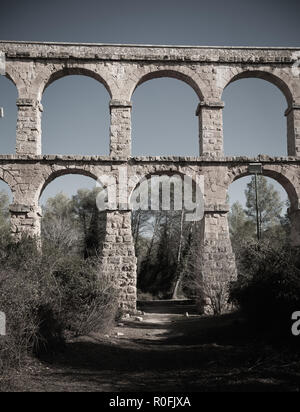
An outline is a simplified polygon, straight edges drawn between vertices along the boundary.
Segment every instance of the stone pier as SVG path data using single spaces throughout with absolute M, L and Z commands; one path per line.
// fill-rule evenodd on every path
M 174 174 L 187 175 L 196 181 L 199 176 L 203 177 L 205 188 L 205 213 L 202 242 L 203 250 L 203 277 L 206 290 L 226 290 L 228 283 L 236 277 L 235 262 L 231 247 L 227 220 L 226 197 L 229 186 L 236 180 L 248 175 L 248 164 L 258 162 L 262 164 L 264 175 L 273 178 L 283 186 L 287 193 L 291 204 L 290 214 L 292 223 L 292 244 L 300 247 L 300 217 L 299 212 L 300 172 L 300 78 L 294 70 L 295 55 L 299 55 L 300 48 L 266 48 L 232 47 L 210 48 L 206 47 L 144 46 L 34 42 L 30 43 L 0 41 L 0 52 L 5 53 L 7 78 L 14 83 L 18 93 L 18 116 L 16 128 L 16 153 L 2 156 L 0 143 L 0 179 L 9 185 L 14 199 L 10 208 L 12 233 L 19 238 L 25 233 L 39 237 L 41 212 L 38 202 L 43 191 L 54 179 L 67 174 L 82 174 L 96 180 L 104 174 L 117 178 L 120 168 L 127 167 L 128 177 L 135 176 L 141 179 L 156 174 Z M 42 139 L 43 94 L 46 88 L 58 79 L 73 74 L 85 75 L 104 85 L 110 96 L 110 156 L 75 156 L 41 155 Z M 132 96 L 136 88 L 146 81 L 161 77 L 171 77 L 184 82 L 195 91 L 199 99 L 197 114 L 199 118 L 199 155 L 195 157 L 155 156 L 133 157 L 131 152 L 132 106 Z M 287 156 L 278 158 L 265 155 L 254 158 L 245 157 L 243 152 L 240 157 L 225 157 L 223 153 L 223 90 L 230 84 L 237 80 L 250 77 L 263 79 L 277 86 L 286 98 L 287 136 L 282 136 L 287 142 Z M 130 210 L 109 210 L 106 217 L 105 238 L 102 246 L 99 272 L 114 278 L 120 289 L 120 306 L 127 311 L 134 311 L 136 307 L 136 260 L 131 230 Z

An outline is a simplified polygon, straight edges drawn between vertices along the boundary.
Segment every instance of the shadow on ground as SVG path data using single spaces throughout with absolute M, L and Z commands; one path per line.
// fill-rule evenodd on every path
M 138 309 L 146 313 L 169 314 L 186 314 L 186 313 L 194 315 L 198 314 L 197 309 L 194 300 L 160 300 L 142 301 L 138 301 L 137 305 Z
M 288 365 L 279 354 L 270 347 L 261 345 L 250 339 L 237 315 L 228 315 L 215 318 L 187 317 L 176 314 L 149 314 L 144 315 L 142 322 L 129 321 L 114 330 L 110 337 L 102 337 L 96 334 L 74 340 L 68 343 L 66 351 L 52 359 L 47 359 L 41 364 L 40 369 L 32 372 L 29 377 L 14 390 L 37 391 L 61 391 L 70 392 L 79 391 L 156 392 L 173 391 L 177 392 L 242 391 L 299 391 L 300 385 L 299 363 L 295 360 L 289 359 Z

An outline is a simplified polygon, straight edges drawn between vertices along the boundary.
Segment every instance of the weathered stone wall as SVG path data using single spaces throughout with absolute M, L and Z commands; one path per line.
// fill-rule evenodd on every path
M 222 111 L 224 107 L 224 102 L 201 102 L 199 105 L 196 113 L 199 117 L 199 133 L 200 153 L 205 156 L 222 157 L 223 155 L 223 118 Z
M 104 242 L 100 260 L 99 276 L 104 275 L 111 277 L 119 287 L 120 295 L 120 306 L 124 311 L 133 312 L 136 310 L 136 272 L 137 260 L 135 255 L 134 245 L 131 228 L 131 211 L 108 211 L 107 215 L 106 236 Z
M 41 103 L 35 100 L 31 99 L 24 99 L 21 98 L 17 100 L 18 111 L 17 126 L 16 149 L 16 154 L 20 154 L 37 155 L 41 154 L 41 114 L 43 110 Z
M 259 162 L 263 163 L 263 174 L 275 179 L 285 188 L 291 203 L 290 214 L 292 222 L 292 243 L 300 247 L 300 210 L 299 206 L 300 180 L 300 80 L 292 69 L 300 50 L 295 48 L 214 48 L 196 47 L 144 46 L 0 42 L 0 52 L 6 52 L 6 76 L 16 85 L 18 92 L 18 117 L 16 130 L 16 155 L 0 155 L 0 178 L 8 184 L 13 194 L 11 209 L 12 231 L 18 239 L 24 232 L 39 236 L 41 212 L 39 205 L 39 198 L 44 189 L 57 177 L 68 174 L 82 174 L 96 179 L 103 175 L 114 176 L 119 183 L 119 169 L 126 167 L 129 177 L 135 175 L 140 178 L 154 174 L 179 173 L 195 179 L 200 175 L 204 177 L 205 216 L 203 222 L 203 275 L 207 288 L 216 291 L 225 288 L 236 275 L 235 265 L 230 242 L 227 218 L 226 196 L 228 188 L 233 181 L 248 175 L 248 163 Z M 91 77 L 105 86 L 111 98 L 110 156 L 41 156 L 42 132 L 41 128 L 42 108 L 41 102 L 44 90 L 56 80 L 70 74 L 79 74 Z M 199 118 L 199 157 L 131 157 L 131 121 L 132 95 L 137 87 L 146 81 L 159 77 L 171 77 L 181 80 L 193 88 L 199 99 L 199 104 L 196 114 Z M 223 157 L 223 109 L 222 94 L 227 85 L 237 80 L 250 77 L 262 78 L 276 85 L 287 98 L 287 158 L 271 158 L 266 155 L 253 159 L 245 157 Z M 130 210 L 109 210 L 107 214 L 105 239 L 103 243 L 99 272 L 114 276 L 120 287 L 120 304 L 125 310 L 134 311 L 136 303 L 136 260 L 131 230 Z M 133 183 L 128 192 L 134 189 Z
M 130 157 L 131 153 L 131 108 L 132 106 L 130 102 L 122 101 L 118 101 L 112 100 L 110 104 L 111 121 L 110 132 L 110 153 L 112 157 L 125 156 Z
M 287 109 L 286 114 L 287 120 L 288 142 L 288 152 L 289 154 L 293 154 L 300 157 L 300 105 L 297 105 L 293 104 L 292 106 Z
M 226 308 L 228 293 L 228 284 L 236 279 L 236 274 L 235 257 L 232 251 L 231 243 L 229 233 L 227 214 L 229 210 L 228 206 L 220 207 L 211 209 L 206 211 L 204 221 L 204 237 L 202 251 L 202 267 L 203 281 L 207 297 L 207 301 L 203 308 L 203 312 L 210 313 L 219 310 L 218 306 L 222 309 Z

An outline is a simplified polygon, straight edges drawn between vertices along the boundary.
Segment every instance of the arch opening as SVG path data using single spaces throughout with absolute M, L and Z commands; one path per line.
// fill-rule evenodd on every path
M 270 156 L 287 156 L 287 126 L 285 116 L 287 96 L 277 82 L 271 81 L 265 76 L 251 72 L 247 72 L 235 77 L 227 86 L 222 97 L 225 103 L 224 114 L 224 151 L 227 156 L 235 156 L 244 155 L 250 157 L 255 157 L 261 154 L 266 154 Z
M 299 201 L 297 192 L 292 182 L 286 176 L 279 172 L 275 170 L 263 168 L 262 176 L 266 177 L 270 181 L 276 186 L 276 190 L 280 192 L 282 197 L 287 197 L 289 203 L 292 208 L 298 209 L 298 203 Z M 232 184 L 238 181 L 243 178 L 249 178 L 252 176 L 247 170 L 234 177 Z
M 246 173 L 239 175 L 233 182 L 228 189 L 228 200 L 230 205 L 229 224 L 231 240 L 234 252 L 238 255 L 241 246 L 244 242 L 261 240 L 270 242 L 274 245 L 282 246 L 288 243 L 290 238 L 291 226 L 288 213 L 288 209 L 297 201 L 296 194 L 288 180 L 278 173 L 271 171 L 264 171 L 263 175 L 258 175 L 255 183 L 255 176 Z
M 201 90 L 195 80 L 193 79 L 189 76 L 175 70 L 169 70 L 171 69 L 167 70 L 159 70 L 148 73 L 141 78 L 131 93 L 131 97 L 138 87 L 147 81 L 162 78 L 168 78 L 180 80 L 188 85 L 193 88 L 199 99 L 203 101 L 204 97 Z
M 40 203 L 42 211 L 41 228 L 42 242 L 58 249 L 65 250 L 74 255 L 85 258 L 96 256 L 101 251 L 106 231 L 106 213 L 98 210 L 96 202 L 97 196 L 101 189 L 97 187 L 95 179 L 90 176 L 85 176 L 79 173 L 75 176 L 69 174 L 70 172 L 51 175 L 41 192 Z
M 0 106 L 3 110 L 4 117 L 0 118 L 0 135 L 1 139 L 0 150 L 0 154 L 14 154 L 16 150 L 16 134 L 17 114 L 17 110 L 16 101 L 18 96 L 18 92 L 16 87 L 13 82 L 10 78 L 4 76 L 0 76 Z
M 59 70 L 53 73 L 48 80 L 45 85 L 42 86 L 43 89 L 40 92 L 41 96 L 49 86 L 56 81 L 65 77 L 70 76 L 78 76 L 89 77 L 96 80 L 104 86 L 111 97 L 112 97 L 112 94 L 109 86 L 105 80 L 97 73 L 91 70 L 85 68 L 75 67 L 73 68 L 65 68 L 61 70 Z
M 258 70 L 246 70 L 233 77 L 230 81 L 226 86 L 225 89 L 231 84 L 238 80 L 254 78 L 263 80 L 272 84 L 278 88 L 283 94 L 285 97 L 286 101 L 289 107 L 293 102 L 293 96 L 291 91 L 288 85 L 281 79 L 275 75 L 271 73 Z
M 5 245 L 4 244 L 10 236 L 10 225 L 11 223 L 9 206 L 13 201 L 13 196 L 10 188 L 9 185 L 0 179 L 0 241 L 1 245 Z
M 194 214 L 191 220 L 190 200 L 196 205 L 200 204 L 203 199 L 199 200 L 199 192 L 202 197 L 202 192 L 197 190 L 197 182 L 190 177 L 180 174 L 163 172 L 150 174 L 142 178 L 133 191 L 131 196 L 132 218 L 132 232 L 137 260 L 137 272 L 138 306 L 145 311 L 163 312 L 171 310 L 171 313 L 182 313 L 183 310 L 196 313 L 194 290 L 191 287 L 191 268 L 190 263 L 192 255 L 195 251 L 199 236 L 202 230 L 204 211 L 204 201 L 202 205 L 202 214 Z M 185 185 L 189 186 L 190 191 L 186 190 Z
M 133 104 L 132 115 L 132 152 L 133 156 L 195 156 L 199 155 L 198 123 L 195 113 L 196 108 L 199 102 L 199 98 L 195 92 L 182 81 L 177 78 L 165 78 L 163 71 L 153 79 L 153 74 L 146 76 L 139 84 L 132 97 Z
M 109 155 L 109 148 L 110 144 L 109 131 L 110 118 L 109 113 L 109 105 L 110 97 L 106 89 L 93 78 L 82 75 L 75 75 L 72 71 L 62 76 L 57 74 L 52 76 L 52 81 L 48 83 L 42 101 L 44 111 L 42 121 L 42 154 L 49 154 L 72 155 Z

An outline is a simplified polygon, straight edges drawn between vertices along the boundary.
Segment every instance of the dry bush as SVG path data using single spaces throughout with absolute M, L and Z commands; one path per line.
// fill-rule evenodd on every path
M 229 288 L 227 284 L 223 282 L 209 283 L 204 281 L 202 275 L 201 271 L 197 271 L 199 272 L 194 272 L 188 282 L 188 286 L 190 291 L 190 295 L 196 300 L 196 304 L 200 313 L 203 313 L 217 316 L 227 312 L 231 310 L 233 306 L 228 303 L 229 293 Z M 187 282 L 187 279 L 184 280 Z
M 300 304 L 300 257 L 299 250 L 288 247 L 280 247 L 272 245 L 268 242 L 261 242 L 258 244 L 253 242 L 247 245 L 241 250 L 238 268 L 238 280 L 232 284 L 230 293 L 231 301 L 240 308 L 246 319 L 249 326 L 261 335 L 264 334 L 275 337 L 291 337 L 291 319 L 292 313 L 299 310 Z
M 34 240 L 23 238 L 19 244 L 11 244 L 3 250 L 0 259 L 0 310 L 6 314 L 7 322 L 7 336 L 0 339 L 0 370 L 5 371 L 8 367 L 21 365 L 28 354 L 34 354 L 39 355 L 44 353 L 55 352 L 63 347 L 65 331 L 70 331 L 75 334 L 85 334 L 93 331 L 104 332 L 113 322 L 118 308 L 118 293 L 111 280 L 97 276 L 97 261 L 84 260 L 79 257 L 65 255 L 56 250 L 44 250 L 43 254 L 38 248 Z

